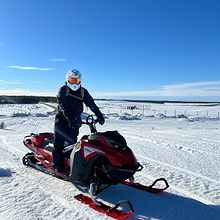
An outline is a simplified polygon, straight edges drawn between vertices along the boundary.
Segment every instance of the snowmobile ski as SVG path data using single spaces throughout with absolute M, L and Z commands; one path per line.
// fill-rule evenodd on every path
M 97 211 L 115 219 L 125 219 L 132 215 L 134 212 L 134 210 L 129 200 L 122 200 L 117 203 L 112 207 L 103 203 L 99 201 L 99 204 L 95 204 L 91 198 L 90 197 L 83 194 L 79 194 L 73 197 L 84 204 L 89 205 L 89 207 Z M 128 211 L 119 210 L 118 207 L 124 204 L 126 204 L 129 206 L 130 210 Z
M 148 192 L 155 194 L 161 193 L 162 192 L 168 188 L 169 186 L 169 185 L 166 179 L 164 178 L 158 178 L 160 179 L 156 179 L 150 186 L 143 185 L 139 183 L 136 183 L 126 180 L 121 183 L 128 186 Z M 165 187 L 163 188 L 157 188 L 153 187 L 160 181 L 161 181 L 165 183 Z

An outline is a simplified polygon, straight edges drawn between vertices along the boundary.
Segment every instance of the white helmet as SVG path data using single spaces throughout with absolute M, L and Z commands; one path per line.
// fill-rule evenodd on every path
M 78 70 L 74 69 L 70 71 L 69 70 L 66 76 L 66 83 L 68 87 L 74 91 L 78 90 L 80 88 L 81 84 L 81 74 Z

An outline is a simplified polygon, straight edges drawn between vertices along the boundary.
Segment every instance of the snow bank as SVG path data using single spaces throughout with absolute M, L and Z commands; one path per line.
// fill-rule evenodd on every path
M 124 113 L 118 117 L 120 118 L 118 119 L 123 120 L 141 120 L 142 116 L 141 114 L 133 115 L 132 115 L 128 113 Z

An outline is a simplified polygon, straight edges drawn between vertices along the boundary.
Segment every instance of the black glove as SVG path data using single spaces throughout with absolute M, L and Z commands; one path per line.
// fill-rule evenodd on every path
M 73 121 L 69 121 L 69 127 L 72 129 L 79 129 L 81 127 L 81 123 L 79 121 L 75 120 Z
M 100 114 L 98 118 L 97 116 L 97 122 L 101 125 L 103 125 L 105 122 L 105 120 L 102 114 L 101 115 Z

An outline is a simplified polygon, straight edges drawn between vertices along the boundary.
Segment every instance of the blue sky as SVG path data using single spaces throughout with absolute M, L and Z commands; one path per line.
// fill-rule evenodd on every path
M 23 94 L 56 95 L 59 88 L 64 82 L 67 70 L 77 68 L 83 73 L 82 85 L 86 87 L 95 98 L 117 98 L 168 99 L 173 100 L 177 99 L 207 101 L 220 101 L 220 2 L 216 0 L 187 0 L 181 1 L 173 0 L 31 0 L 0 0 L 0 94 Z

